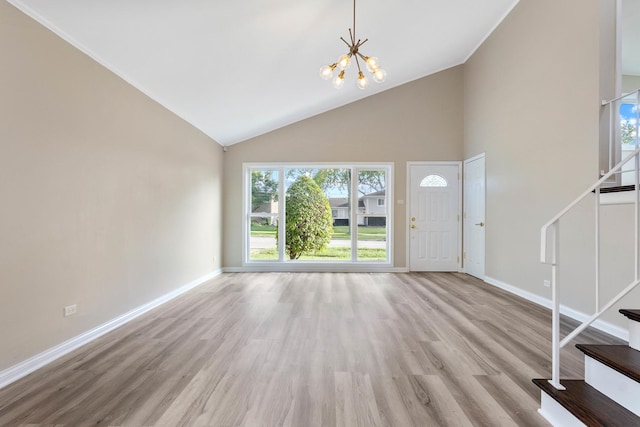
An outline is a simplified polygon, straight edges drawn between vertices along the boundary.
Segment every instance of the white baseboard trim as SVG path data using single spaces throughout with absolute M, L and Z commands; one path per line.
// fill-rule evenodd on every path
M 68 340 L 32 357 L 6 369 L 0 372 L 0 389 L 65 355 L 74 350 L 119 327 L 149 311 L 169 301 L 199 285 L 208 281 L 222 273 L 222 269 L 218 269 L 156 299 L 134 309 L 122 315 Z
M 261 272 L 319 272 L 374 273 L 405 273 L 409 272 L 408 268 L 402 267 L 375 266 L 359 265 L 352 265 L 336 266 L 335 264 L 329 265 L 319 265 L 307 264 L 293 265 L 289 264 L 283 265 L 272 265 L 254 265 L 238 267 L 223 267 L 223 273 L 238 273 Z
M 490 277 L 485 276 L 485 282 L 491 285 L 499 288 L 544 307 L 551 309 L 552 305 L 551 300 L 529 292 Z M 626 341 L 629 341 L 629 331 L 624 328 L 602 320 L 596 320 L 591 326 L 599 330 Z M 560 313 L 582 323 L 591 317 L 591 316 L 569 307 L 561 304 L 560 309 Z

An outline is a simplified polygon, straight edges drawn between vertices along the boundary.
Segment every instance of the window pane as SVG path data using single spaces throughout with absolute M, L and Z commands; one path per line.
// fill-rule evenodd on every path
M 638 122 L 637 118 L 638 108 L 635 92 L 634 94 L 621 100 L 619 108 L 619 127 L 621 146 L 621 158 L 623 159 L 633 152 L 636 147 L 636 143 L 638 132 Z M 633 159 L 622 166 L 621 181 L 621 185 L 633 185 L 635 178 L 634 172 L 635 168 L 635 160 Z
M 449 185 L 448 184 L 445 178 L 441 176 L 437 175 L 429 175 L 423 179 L 420 184 L 420 187 L 446 187 Z
M 386 245 L 387 235 L 386 217 L 367 217 L 367 225 L 358 225 L 357 253 L 357 261 L 385 261 L 387 257 Z
M 250 229 L 251 231 L 249 247 L 249 260 L 279 260 L 277 245 L 277 226 L 278 222 L 276 216 L 268 216 L 264 217 L 258 216 L 250 216 Z
M 278 197 L 278 189 L 279 175 L 277 170 L 251 170 L 251 198 L 250 227 L 251 233 L 249 247 L 249 260 L 278 260 L 277 239 Z
M 619 117 L 621 132 L 621 141 L 623 145 L 635 145 L 636 138 L 637 122 L 637 114 L 638 106 L 635 99 L 636 98 L 635 94 L 631 97 L 623 99 L 619 109 Z
M 336 261 L 351 261 L 350 218 L 350 208 L 349 197 L 351 169 L 314 168 L 312 169 L 286 169 L 286 207 L 285 214 L 287 226 L 285 236 L 285 259 Z
M 279 183 L 278 171 L 272 170 L 251 170 L 251 213 L 256 214 L 260 213 L 265 214 L 278 214 L 278 181 Z
M 385 261 L 387 257 L 386 249 L 387 233 L 387 217 L 386 172 L 382 170 L 359 170 L 358 175 L 358 211 L 357 220 L 358 224 L 357 247 L 357 261 Z

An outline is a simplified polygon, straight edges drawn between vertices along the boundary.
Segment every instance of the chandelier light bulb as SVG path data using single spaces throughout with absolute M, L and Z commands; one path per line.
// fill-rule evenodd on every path
M 357 38 L 355 29 L 356 27 L 356 0 L 353 0 L 353 27 L 348 29 L 349 35 L 348 40 L 340 36 L 340 40 L 346 45 L 348 49 L 347 53 L 339 57 L 337 61 L 331 65 L 326 65 L 320 68 L 320 77 L 323 79 L 329 79 L 333 77 L 332 83 L 335 88 L 340 88 L 344 85 L 345 75 L 345 70 L 350 67 L 352 56 L 356 63 L 358 75 L 356 84 L 358 88 L 364 90 L 369 86 L 369 81 L 362 71 L 362 65 L 366 65 L 366 69 L 372 74 L 372 79 L 378 83 L 384 82 L 386 78 L 386 72 L 380 68 L 380 60 L 376 57 L 369 57 L 363 54 L 360 49 L 368 40 L 367 38 L 363 39 Z M 339 74 L 333 78 L 336 67 L 340 69 Z M 360 64 L 362 59 L 365 64 Z
M 346 54 L 339 57 L 337 63 L 338 67 L 342 70 L 349 68 L 351 59 L 349 54 Z
M 380 83 L 384 82 L 386 79 L 386 71 L 382 69 L 377 69 L 371 74 L 373 74 L 373 78 L 375 82 Z
M 346 71 L 342 70 L 341 71 L 333 80 L 333 86 L 337 89 L 341 88 L 344 84 L 344 78 L 345 72 Z
M 359 89 L 363 90 L 367 88 L 369 84 L 369 82 L 365 75 L 360 71 L 359 74 L 357 82 L 357 85 Z
M 333 76 L 333 72 L 337 65 L 338 64 L 334 64 L 330 65 L 326 65 L 320 68 L 320 74 L 321 78 L 325 80 L 329 79 Z
M 372 73 L 376 71 L 380 66 L 380 62 L 378 58 L 376 57 L 365 57 L 365 60 L 367 65 L 367 69 Z

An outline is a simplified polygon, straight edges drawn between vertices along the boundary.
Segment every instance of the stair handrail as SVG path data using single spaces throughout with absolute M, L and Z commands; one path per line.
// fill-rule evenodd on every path
M 616 165 L 607 173 L 586 190 L 572 202 L 563 209 L 550 220 L 541 227 L 541 263 L 545 264 L 549 263 L 546 255 L 547 251 L 546 238 L 548 229 L 552 227 L 557 221 L 572 209 L 586 197 L 593 192 L 624 166 L 627 162 L 640 153 L 640 146 L 635 151 L 631 153 Z
M 640 252 L 640 148 L 638 144 L 638 136 L 636 131 L 636 149 L 612 168 L 571 203 L 564 208 L 541 228 L 541 246 L 540 259 L 543 264 L 551 264 L 552 319 L 552 379 L 548 382 L 559 391 L 565 389 L 560 382 L 560 350 L 571 340 L 595 321 L 606 311 L 623 298 L 640 283 L 640 265 L 638 259 Z M 594 314 L 583 322 L 562 340 L 560 338 L 560 311 L 558 275 L 559 255 L 559 220 L 592 192 L 595 192 L 596 199 L 595 203 L 596 209 L 596 236 L 595 240 L 596 254 L 595 303 L 596 309 Z M 600 197 L 600 186 L 632 159 L 635 159 L 634 169 L 635 173 L 634 197 L 635 205 L 635 262 L 634 280 L 624 289 L 601 308 L 599 300 L 599 265 L 600 255 L 599 251 L 600 229 L 599 221 Z M 547 238 L 549 230 L 553 230 L 553 244 L 549 246 Z M 552 248 L 550 261 L 547 256 L 547 245 Z
M 621 169 L 623 165 L 627 163 L 633 157 L 638 154 L 638 149 L 640 149 L 640 144 L 638 144 L 638 126 L 640 126 L 640 88 L 637 89 L 619 96 L 610 100 L 603 100 L 600 105 L 604 106 L 616 102 L 633 94 L 636 94 L 638 102 L 638 107 L 636 111 L 636 134 L 635 141 L 636 151 L 630 154 L 624 159 L 614 166 L 610 167 L 609 172 L 601 176 L 599 180 L 555 216 L 543 226 L 541 231 L 542 235 L 541 244 L 541 262 L 546 264 L 546 231 L 550 228 L 552 224 L 556 222 L 589 194 L 599 187 Z
M 601 105 L 604 106 L 620 100 L 625 98 L 635 93 L 636 93 L 640 92 L 640 88 L 639 88 L 629 92 L 621 95 L 617 97 L 610 100 L 602 100 Z

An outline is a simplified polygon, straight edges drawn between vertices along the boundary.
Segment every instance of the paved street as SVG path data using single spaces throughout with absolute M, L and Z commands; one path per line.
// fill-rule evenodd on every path
M 251 250 L 261 249 L 276 248 L 276 239 L 272 237 L 258 236 L 251 236 Z M 359 248 L 386 248 L 386 241 L 359 241 Z M 330 241 L 329 247 L 350 247 L 352 241 L 344 239 L 334 239 Z

